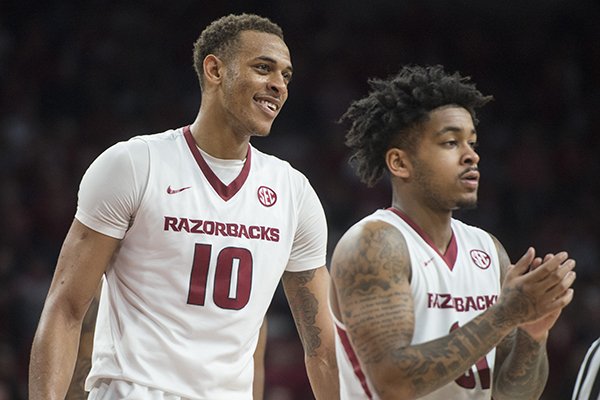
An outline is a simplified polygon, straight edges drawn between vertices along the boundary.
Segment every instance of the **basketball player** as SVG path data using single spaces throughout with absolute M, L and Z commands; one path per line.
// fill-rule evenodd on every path
M 572 400 L 600 400 L 600 338 L 597 338 L 590 346 L 580 367 L 577 377 L 572 396 Z
M 279 26 L 260 16 L 243 14 L 226 16 L 208 25 L 194 46 L 194 62 L 202 91 L 202 100 L 196 120 L 190 125 L 157 134 L 136 137 L 109 148 L 92 163 L 81 182 L 77 212 L 62 249 L 33 345 L 30 366 L 30 399 L 64 399 L 75 362 L 81 322 L 103 275 L 104 279 L 95 332 L 92 366 L 86 384 L 90 399 L 248 399 L 252 398 L 253 358 L 262 321 L 281 278 L 303 344 L 308 375 L 317 398 L 338 398 L 337 371 L 335 364 L 333 324 L 326 305 L 329 276 L 325 265 L 326 223 L 321 203 L 306 178 L 284 161 L 262 153 L 249 144 L 251 136 L 266 136 L 286 101 L 292 70 L 290 55 Z
M 488 102 L 490 97 L 483 96 L 467 78 L 445 73 L 442 67 L 406 67 L 388 80 L 372 80 L 369 95 L 353 103 L 341 119 L 352 123 L 346 137 L 359 176 L 371 186 L 386 172 L 390 177 L 393 196 L 390 208 L 378 210 L 349 229 L 337 244 L 332 261 L 333 288 L 330 301 L 337 327 L 336 344 L 342 399 L 434 399 L 438 400 L 485 399 L 537 399 L 543 390 L 548 372 L 546 339 L 561 310 L 572 300 L 575 262 L 564 252 L 538 257 L 530 247 L 515 265 L 511 265 L 505 250 L 494 237 L 482 230 L 452 218 L 453 210 L 476 206 L 479 179 L 475 109 Z

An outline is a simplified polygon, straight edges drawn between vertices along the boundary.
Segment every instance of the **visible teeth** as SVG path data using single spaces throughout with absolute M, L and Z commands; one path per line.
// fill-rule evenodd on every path
M 265 100 L 260 100 L 259 103 L 263 104 L 268 108 L 273 111 L 275 111 L 277 110 L 277 106 L 274 104 Z

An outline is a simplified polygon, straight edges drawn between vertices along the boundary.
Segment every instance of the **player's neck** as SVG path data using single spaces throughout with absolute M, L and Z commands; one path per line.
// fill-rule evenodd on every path
M 248 147 L 250 137 L 245 135 L 237 135 L 233 129 L 220 121 L 223 121 L 215 114 L 201 110 L 193 123 L 191 124 L 190 129 L 197 145 L 204 151 L 215 158 L 224 159 L 238 159 L 242 160 L 246 158 Z
M 423 206 L 423 203 L 417 203 L 396 198 L 392 200 L 392 207 L 399 210 L 403 213 L 426 234 L 440 252 L 441 254 L 445 253 L 452 237 L 451 221 L 452 215 L 452 211 L 444 212 L 437 211 Z

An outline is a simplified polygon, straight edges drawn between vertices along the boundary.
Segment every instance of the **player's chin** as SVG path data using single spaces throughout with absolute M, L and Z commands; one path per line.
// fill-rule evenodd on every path
M 271 124 L 267 124 L 269 125 L 258 126 L 257 125 L 253 131 L 253 136 L 264 137 L 268 136 L 270 134 L 271 130 Z
M 465 198 L 464 198 L 457 202 L 457 208 L 460 209 L 466 210 L 471 209 L 475 209 L 477 206 L 477 197 L 476 195 Z

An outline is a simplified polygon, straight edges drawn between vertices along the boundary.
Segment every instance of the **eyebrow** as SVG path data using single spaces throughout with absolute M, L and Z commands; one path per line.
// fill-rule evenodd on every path
M 271 63 L 272 64 L 278 64 L 277 60 L 274 59 L 274 58 L 267 56 L 259 56 L 255 59 Z M 288 66 L 283 69 L 285 69 L 289 70 L 289 72 L 293 73 L 293 67 L 290 65 L 288 65 Z
M 446 133 L 451 132 L 461 132 L 464 130 L 463 129 L 456 126 L 446 126 L 439 131 L 435 132 L 435 136 L 440 136 Z M 472 129 L 470 133 L 476 135 L 477 133 L 475 129 Z

